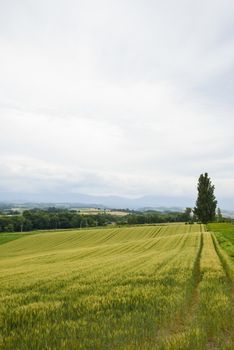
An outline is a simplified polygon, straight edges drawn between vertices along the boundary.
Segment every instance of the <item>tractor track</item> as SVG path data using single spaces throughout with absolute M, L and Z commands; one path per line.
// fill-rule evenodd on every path
M 234 272 L 230 264 L 229 263 L 229 257 L 222 249 L 219 245 L 219 244 L 213 232 L 211 232 L 211 235 L 214 246 L 214 248 L 219 259 L 222 267 L 226 276 L 227 281 L 230 289 L 231 309 L 232 325 L 234 321 Z M 232 344 L 234 344 L 234 335 L 232 335 L 230 341 L 231 339 Z
M 199 300 L 199 286 L 202 280 L 201 265 L 201 258 L 204 244 L 203 239 L 203 231 L 201 228 L 199 248 L 197 254 L 194 264 L 192 276 L 193 281 L 192 290 L 190 293 L 187 304 L 184 310 L 173 317 L 173 322 L 165 327 L 158 332 L 157 336 L 162 339 L 159 349 L 164 348 L 164 344 L 166 344 L 171 338 L 175 336 L 183 333 L 190 330 L 189 329 L 194 322 L 196 318 L 198 312 Z

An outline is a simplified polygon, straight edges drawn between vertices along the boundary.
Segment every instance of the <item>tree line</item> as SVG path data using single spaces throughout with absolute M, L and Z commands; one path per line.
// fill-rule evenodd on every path
M 92 215 L 87 215 L 81 214 L 76 211 L 65 209 L 50 208 L 46 209 L 34 209 L 26 210 L 20 215 L 0 215 L 0 232 L 21 232 L 48 229 L 58 229 L 81 228 L 112 225 L 127 225 L 148 224 L 172 222 L 180 222 L 191 221 L 191 209 L 187 208 L 184 212 L 158 212 L 154 211 L 138 212 L 132 212 L 125 216 L 112 215 L 109 213 L 103 213 Z
M 44 229 L 57 229 L 80 228 L 100 226 L 103 226 L 111 224 L 126 225 L 163 223 L 170 222 L 187 222 L 192 223 L 195 221 L 201 222 L 205 224 L 214 221 L 224 221 L 220 209 L 217 210 L 217 201 L 214 192 L 215 187 L 212 183 L 207 173 L 205 173 L 200 175 L 197 186 L 198 194 L 195 208 L 186 208 L 184 212 L 157 212 L 153 211 L 139 212 L 131 212 L 125 216 L 112 215 L 109 213 L 101 213 L 94 215 L 83 215 L 74 210 L 62 209 L 54 208 L 25 210 L 22 215 L 0 215 L 0 232 L 20 232 Z
M 107 214 L 87 215 L 80 215 L 75 211 L 71 211 L 67 209 L 47 208 L 49 209 L 34 209 L 26 210 L 20 215 L 0 215 L 0 232 L 20 232 L 36 230 L 51 229 L 58 229 L 79 228 L 101 226 L 107 225 L 113 222 L 115 219 L 114 215 Z

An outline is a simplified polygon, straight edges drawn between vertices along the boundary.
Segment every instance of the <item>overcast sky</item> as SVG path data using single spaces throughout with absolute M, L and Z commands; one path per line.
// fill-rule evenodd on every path
M 207 171 L 215 184 L 217 196 L 229 197 L 234 195 L 234 1 L 228 0 L 82 0 L 0 0 L 0 192 L 42 193 L 48 191 L 111 195 L 136 196 L 148 195 L 193 196 L 199 174 Z

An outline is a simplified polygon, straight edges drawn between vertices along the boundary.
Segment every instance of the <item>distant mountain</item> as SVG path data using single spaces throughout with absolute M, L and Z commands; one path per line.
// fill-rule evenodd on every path
M 145 212 L 150 211 L 167 212 L 180 212 L 184 211 L 184 207 L 165 207 L 161 206 L 159 207 L 142 207 L 137 209 L 140 211 Z
M 222 216 L 226 218 L 230 218 L 234 219 L 234 211 L 232 210 L 222 210 Z
M 7 192 L 3 193 L 0 193 L 0 202 L 25 203 L 25 202 L 40 203 L 73 203 L 78 204 L 81 206 L 102 207 L 113 208 L 126 208 L 135 209 L 144 208 L 175 207 L 181 207 L 192 206 L 194 201 L 190 198 L 182 197 L 151 196 L 146 196 L 132 199 L 124 197 L 116 196 L 94 196 L 82 194 L 66 193 L 67 194 L 55 193 L 32 194 L 12 193 Z
M 142 209 L 147 210 L 151 209 L 160 210 L 161 207 L 164 210 L 168 210 L 168 208 L 173 208 L 176 210 L 187 207 L 193 207 L 195 204 L 195 198 L 182 196 L 158 196 L 154 195 L 150 196 L 143 196 L 135 199 L 118 196 L 95 196 L 83 194 L 67 193 L 55 193 L 49 192 L 45 193 L 31 194 L 7 192 L 0 192 L 0 202 L 23 203 L 27 202 L 36 203 L 60 203 L 75 204 L 81 207 L 96 207 L 117 208 Z M 234 199 L 226 198 L 218 198 L 219 202 L 219 207 L 226 210 L 234 210 Z

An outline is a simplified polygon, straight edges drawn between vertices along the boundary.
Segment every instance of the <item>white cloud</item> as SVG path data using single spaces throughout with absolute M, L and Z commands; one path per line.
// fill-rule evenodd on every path
M 192 195 L 198 175 L 207 170 L 217 183 L 217 192 L 230 196 L 234 166 L 232 158 L 233 141 L 232 132 L 234 125 L 232 99 L 225 96 L 225 88 L 230 96 L 233 88 L 229 75 L 233 70 L 234 48 L 233 38 L 234 28 L 233 22 L 234 6 L 230 1 L 157 1 L 108 1 L 49 1 L 31 2 L 10 0 L 0 5 L 0 125 L 0 162 L 1 166 L 0 181 L 1 191 L 44 191 L 50 189 L 93 194 L 113 194 L 130 195 L 157 194 Z

